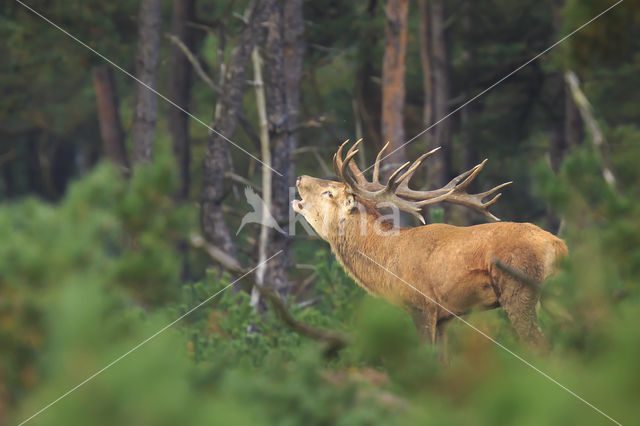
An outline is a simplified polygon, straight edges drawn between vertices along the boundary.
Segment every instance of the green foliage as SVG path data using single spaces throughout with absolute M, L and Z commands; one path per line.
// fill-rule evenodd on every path
M 48 327 L 59 318 L 53 317 L 48 320 L 43 317 L 43 309 L 70 283 L 83 283 L 96 291 L 105 291 L 115 286 L 127 290 L 137 303 L 147 306 L 160 304 L 176 298 L 181 260 L 176 254 L 176 243 L 185 235 L 189 225 L 187 211 L 173 208 L 171 194 L 174 184 L 171 156 L 159 152 L 155 165 L 139 167 L 130 181 L 126 181 L 109 165 L 103 164 L 81 181 L 73 183 L 61 205 L 52 206 L 33 199 L 28 199 L 0 208 L 0 233 L 5 236 L 0 242 L 0 316 L 4 319 L 0 326 L 1 347 L 9 349 L 2 353 L 2 375 L 9 371 L 10 398 L 16 397 L 24 388 L 32 385 L 37 375 L 33 370 L 33 361 L 36 355 L 47 343 Z
M 21 421 L 206 300 L 204 304 L 38 416 L 39 424 L 65 424 L 89 419 L 94 424 L 134 423 L 151 424 L 200 423 L 210 421 L 237 424 L 469 424 L 524 423 L 528 424 L 597 423 L 604 418 L 464 324 L 452 324 L 452 366 L 441 368 L 431 348 L 418 345 L 410 319 L 401 310 L 368 296 L 349 279 L 326 249 L 318 251 L 314 260 L 318 275 L 316 286 L 304 295 L 320 301 L 302 310 L 292 298 L 287 304 L 296 318 L 316 327 L 349 332 L 354 342 L 332 359 L 323 358 L 321 345 L 293 332 L 271 312 L 259 317 L 251 309 L 247 292 L 225 289 L 235 278 L 211 270 L 200 282 L 183 284 L 181 294 L 175 295 L 179 263 L 173 247 L 185 230 L 184 212 L 171 206 L 172 172 L 161 153 L 154 165 L 142 167 L 128 183 L 106 165 L 75 184 L 58 207 L 29 200 L 0 208 L 1 228 L 10 238 L 0 246 L 2 263 L 2 344 L 9 349 L 2 357 L 3 380 L 11 391 L 11 420 Z M 548 315 L 544 324 L 554 343 L 553 355 L 545 359 L 524 355 L 531 363 L 623 423 L 632 420 L 640 390 L 635 382 L 639 371 L 640 339 L 631 324 L 640 312 L 636 289 L 638 228 L 632 229 L 640 203 L 608 188 L 600 179 L 598 160 L 585 148 L 568 157 L 559 177 L 539 169 L 540 190 L 566 219 L 566 234 L 572 255 L 558 276 L 545 287 L 545 297 L 560 302 L 574 318 L 565 324 Z M 501 315 L 485 312 L 468 319 L 512 350 L 522 352 Z M 139 251 L 152 257 L 148 262 L 138 256 Z M 138 220 L 137 210 L 147 215 L 145 221 Z
M 229 286 L 237 277 L 203 270 L 209 260 L 197 253 L 178 250 L 196 223 L 195 208 L 174 206 L 175 177 L 166 142 L 166 109 L 160 108 L 154 165 L 138 167 L 129 181 L 105 163 L 90 170 L 99 148 L 89 69 L 101 61 L 14 2 L 0 9 L 0 34 L 3 38 L 0 90 L 2 197 L 44 192 L 32 185 L 34 162 L 61 163 L 54 154 L 60 146 L 74 146 L 66 166 L 78 179 L 55 195 L 56 205 L 29 196 L 0 206 L 0 407 L 0 421 L 21 422 L 181 316 L 189 314 L 39 415 L 33 422 L 45 424 L 174 424 L 179 423 L 353 425 L 388 424 L 597 424 L 607 419 L 458 320 L 450 324 L 451 366 L 438 365 L 433 349 L 419 345 L 409 317 L 400 310 L 366 294 L 344 272 L 324 243 L 302 239 L 293 242 L 295 261 L 315 266 L 316 280 L 286 301 L 293 316 L 311 326 L 350 334 L 353 343 L 331 359 L 323 358 L 323 346 L 290 330 L 271 310 L 259 317 L 250 307 L 245 281 Z M 570 257 L 543 290 L 542 326 L 555 347 L 548 358 L 536 358 L 520 346 L 502 311 L 472 313 L 466 320 L 623 424 L 636 422 L 640 350 L 638 278 L 640 274 L 640 237 L 638 93 L 638 7 L 627 0 L 618 8 L 453 115 L 453 152 L 472 146 L 471 156 L 491 158 L 477 184 L 482 188 L 512 178 L 516 189 L 507 191 L 494 211 L 500 217 L 544 223 L 550 209 L 563 220 L 562 233 L 570 248 Z M 299 128 L 301 146 L 313 145 L 324 159 L 339 139 L 354 135 L 353 90 L 364 74 L 375 111 L 384 38 L 384 3 L 305 1 L 305 56 L 301 120 L 324 118 L 321 128 Z M 451 59 L 452 108 L 456 108 L 613 3 L 599 0 L 567 1 L 562 9 L 553 11 L 554 2 L 461 1 L 447 19 Z M 130 71 L 136 36 L 137 2 L 76 2 L 31 4 Z M 576 70 L 603 129 L 618 182 L 614 190 L 602 180 L 601 164 L 588 139 L 575 142 L 557 175 L 541 164 L 565 111 L 561 74 L 567 66 Z M 405 127 L 409 138 L 423 130 L 421 73 L 417 45 L 418 13 L 411 3 Z M 214 2 L 197 3 L 199 18 L 228 24 L 230 36 L 222 54 L 227 58 L 243 25 L 232 13 L 242 13 L 247 2 L 231 3 L 227 11 Z M 192 200 L 199 195 L 207 129 L 192 121 Z M 220 42 L 215 34 L 199 30 L 194 51 L 216 80 Z M 199 118 L 210 116 L 215 95 L 196 79 L 191 109 Z M 125 131 L 132 111 L 131 81 L 117 76 Z M 302 151 L 296 158 L 298 173 L 320 174 L 317 158 Z M 231 150 L 237 172 L 254 169 L 244 154 Z M 247 91 L 244 111 L 250 122 L 254 115 L 253 94 Z M 162 50 L 159 89 L 165 94 L 166 53 Z M 239 131 L 232 139 L 254 153 L 248 137 Z M 426 147 L 424 139 L 407 146 L 409 158 Z M 195 283 L 180 278 L 185 260 L 190 264 Z M 454 154 L 454 169 L 463 170 L 463 155 Z M 442 211 L 432 208 L 432 222 L 442 221 Z M 379 128 L 375 115 L 369 125 Z

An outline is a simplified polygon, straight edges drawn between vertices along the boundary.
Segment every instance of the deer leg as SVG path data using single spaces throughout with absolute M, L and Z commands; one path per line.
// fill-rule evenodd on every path
M 549 353 L 550 346 L 538 324 L 536 306 L 539 301 L 539 294 L 537 290 L 530 286 L 511 279 L 507 279 L 504 286 L 502 286 L 499 297 L 499 302 L 519 336 L 524 342 L 536 352 L 543 354 Z
M 426 307 L 428 308 L 413 308 L 410 313 L 417 331 L 418 337 L 421 343 L 433 345 L 436 341 L 437 319 L 437 309 Z
M 446 366 L 449 364 L 449 359 L 447 345 L 447 336 L 445 328 L 447 321 L 442 321 L 437 324 L 436 331 L 435 340 L 437 348 L 438 354 L 438 361 L 442 364 Z

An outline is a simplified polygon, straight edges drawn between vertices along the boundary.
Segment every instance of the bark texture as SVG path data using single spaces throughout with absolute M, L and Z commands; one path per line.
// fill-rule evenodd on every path
M 139 9 L 138 22 L 138 42 L 136 58 L 136 77 L 148 86 L 155 89 L 156 85 L 160 35 L 162 4 L 161 0 L 141 0 Z M 149 162 L 152 158 L 153 144 L 157 114 L 157 95 L 144 85 L 138 83 L 136 90 L 132 135 L 133 139 L 133 163 Z
M 583 124 L 580 117 L 580 114 L 573 100 L 570 89 L 565 81 L 561 69 L 552 74 L 550 79 L 554 87 L 557 87 L 557 102 L 561 107 L 558 109 L 552 109 L 552 113 L 556 112 L 552 118 L 554 124 L 551 133 L 549 149 L 549 156 L 552 169 L 557 172 L 564 158 L 572 146 L 579 144 L 582 140 L 584 136 L 583 131 Z M 562 10 L 564 6 L 564 0 L 555 0 L 550 3 L 552 15 L 552 27 L 557 37 L 560 37 L 562 30 Z
M 300 83 L 302 74 L 303 40 L 303 29 L 302 0 L 293 0 L 276 4 L 269 17 L 267 37 L 265 43 L 265 84 L 267 99 L 267 115 L 270 127 L 271 152 L 272 166 L 282 174 L 282 177 L 272 172 L 272 196 L 271 203 L 273 216 L 282 229 L 288 229 L 289 211 L 289 188 L 293 185 L 295 170 L 292 153 L 297 144 L 297 136 L 295 131 L 298 121 Z M 290 262 L 288 250 L 290 237 L 269 228 L 268 248 L 267 257 L 271 256 L 282 249 L 283 253 L 272 260 L 266 267 L 264 281 L 274 291 L 284 298 L 289 291 L 290 285 L 287 274 Z
M 230 232 L 224 221 L 222 210 L 222 202 L 225 194 L 223 185 L 224 173 L 229 168 L 228 159 L 229 143 L 221 135 L 230 138 L 237 127 L 246 77 L 246 70 L 253 50 L 261 36 L 263 24 L 267 19 L 274 2 L 273 0 L 264 0 L 256 3 L 250 14 L 247 25 L 239 36 L 237 45 L 232 52 L 227 68 L 225 80 L 222 92 L 214 109 L 214 118 L 218 116 L 213 126 L 216 131 L 210 133 L 204 165 L 204 176 L 201 212 L 201 223 L 205 238 L 229 254 L 235 257 L 236 251 Z
M 113 70 L 109 65 L 102 65 L 94 68 L 92 72 L 93 84 L 96 96 L 98 118 L 102 142 L 103 150 L 108 159 L 117 165 L 124 168 L 128 167 L 127 155 L 124 142 L 124 135 L 119 114 L 119 104 Z
M 404 163 L 405 159 L 403 143 L 405 138 L 404 125 L 405 81 L 407 33 L 407 21 L 409 5 L 408 0 L 388 0 L 385 9 L 386 20 L 385 31 L 385 49 L 382 73 L 382 133 L 384 142 L 391 141 L 390 148 L 386 155 L 393 151 L 387 161 L 387 165 L 382 176 L 388 176 L 394 169 L 393 165 L 398 165 Z
M 445 26 L 446 14 L 444 0 L 431 0 L 429 11 L 431 27 L 433 84 L 432 105 L 431 109 L 435 122 L 445 117 L 449 110 L 450 91 L 449 70 L 450 66 L 449 57 L 449 49 Z M 442 150 L 431 161 L 427 177 L 430 187 L 438 189 L 447 183 L 451 174 L 452 163 L 451 158 L 452 151 L 451 146 L 452 120 L 446 119 L 436 125 L 433 129 L 433 138 L 430 138 L 432 144 L 429 149 L 441 146 Z
M 358 69 L 356 73 L 355 92 L 355 99 L 359 116 L 362 123 L 364 137 L 373 144 L 373 148 L 370 152 L 378 152 L 386 142 L 382 142 L 381 131 L 381 93 L 378 84 L 374 83 L 373 79 L 376 75 L 376 68 L 374 49 L 378 42 L 379 36 L 377 29 L 371 25 L 363 27 L 362 39 L 357 50 L 359 52 Z M 377 4 L 377 0 L 369 0 L 366 11 L 367 17 L 371 22 L 376 18 Z
M 177 108 L 169 108 L 168 113 L 168 127 L 172 140 L 174 153 L 178 167 L 180 185 L 177 194 L 179 199 L 186 200 L 188 196 L 190 183 L 189 168 L 190 161 L 189 116 Z M 189 60 L 179 47 L 173 44 L 170 55 L 170 64 L 168 96 L 177 104 L 188 111 L 190 100 L 190 92 L 192 85 L 192 67 Z M 180 40 L 188 50 L 192 50 L 194 42 L 193 30 L 188 26 L 188 22 L 193 20 L 195 0 L 173 0 L 171 33 Z
M 429 0 L 418 0 L 419 12 L 419 29 L 420 51 L 421 64 L 423 80 L 423 94 L 424 98 L 423 111 L 423 121 L 425 126 L 429 126 L 433 121 L 432 104 L 433 106 L 433 82 L 431 58 L 432 53 L 431 40 L 431 28 L 429 8 Z M 429 137 L 429 132 L 426 136 Z

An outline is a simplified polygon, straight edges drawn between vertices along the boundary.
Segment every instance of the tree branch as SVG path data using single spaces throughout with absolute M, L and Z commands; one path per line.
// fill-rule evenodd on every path
M 263 190 L 258 186 L 249 180 L 235 173 L 231 172 L 225 172 L 224 176 L 229 179 L 238 183 L 248 186 L 254 190 L 255 192 L 260 194 Z
M 217 93 L 221 93 L 221 89 L 217 86 L 204 70 L 200 62 L 197 58 L 189 49 L 179 38 L 174 35 L 170 33 L 165 33 L 165 37 L 172 43 L 178 47 L 182 51 L 193 67 L 197 74 L 203 81 L 207 86 Z
M 245 277 L 251 281 L 255 290 L 259 293 L 262 298 L 270 303 L 274 310 L 283 321 L 286 324 L 298 333 L 304 336 L 315 340 L 324 342 L 326 346 L 324 350 L 326 356 L 332 357 L 341 349 L 347 346 L 351 341 L 349 337 L 341 334 L 315 328 L 309 325 L 295 319 L 279 296 L 274 292 L 257 283 L 254 275 L 250 274 Z M 191 234 L 191 245 L 195 248 L 202 249 L 216 262 L 229 271 L 236 274 L 245 274 L 248 270 L 240 265 L 237 260 L 227 254 L 218 248 L 209 243 L 201 236 L 197 234 Z
M 602 173 L 605 180 L 610 186 L 615 188 L 616 181 L 607 146 L 602 132 L 594 115 L 592 107 L 579 85 L 578 79 L 576 75 L 573 71 L 569 70 L 565 72 L 564 77 L 576 105 L 591 137 L 592 141 L 597 153 L 601 157 L 602 165 Z

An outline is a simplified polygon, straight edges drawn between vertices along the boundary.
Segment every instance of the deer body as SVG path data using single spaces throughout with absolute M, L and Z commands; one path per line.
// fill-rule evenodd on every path
M 358 284 L 372 294 L 384 298 L 397 305 L 405 308 L 432 304 L 431 300 L 425 300 L 423 293 L 443 306 L 435 306 L 438 321 L 449 319 L 453 314 L 462 315 L 475 308 L 490 309 L 499 306 L 497 290 L 505 273 L 496 266 L 496 261 L 509 266 L 538 283 L 552 275 L 556 260 L 566 253 L 566 247 L 561 240 L 537 227 L 527 223 L 500 222 L 466 227 L 459 227 L 443 224 L 436 224 L 400 229 L 396 235 L 377 236 L 371 226 L 371 233 L 366 235 L 360 233 L 358 223 L 353 230 L 345 230 L 342 236 L 339 232 L 328 241 L 339 262 Z M 389 269 L 393 274 L 381 270 L 380 266 L 370 260 L 366 256 Z
M 464 227 L 459 227 L 443 224 L 434 224 L 411 228 L 393 229 L 393 225 L 385 220 L 376 209 L 376 204 L 359 195 L 359 188 L 354 189 L 354 179 L 337 182 L 302 176 L 296 181 L 302 200 L 293 201 L 293 209 L 303 215 L 321 237 L 329 243 L 336 257 L 346 271 L 358 284 L 369 292 L 405 309 L 412 317 L 422 340 L 433 343 L 444 341 L 444 324 L 455 315 L 463 315 L 475 308 L 482 309 L 503 308 L 520 337 L 534 349 L 545 351 L 548 345 L 537 323 L 536 305 L 539 299 L 538 289 L 500 268 L 499 264 L 536 283 L 542 282 L 552 274 L 558 260 L 567 254 L 567 248 L 562 240 L 534 225 L 527 223 L 500 222 Z M 485 211 L 490 203 L 483 203 L 474 195 L 456 193 L 455 201 Z M 434 198 L 442 201 L 442 194 L 452 194 L 468 181 L 456 178 L 453 185 L 435 194 Z M 342 178 L 353 152 L 353 147 L 342 164 L 334 160 L 337 174 Z M 414 206 L 403 199 L 399 207 L 412 213 Z M 463 176 L 475 176 L 477 166 Z M 491 195 L 492 190 L 479 195 Z M 397 172 L 388 180 L 392 183 Z

